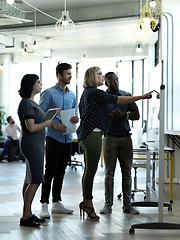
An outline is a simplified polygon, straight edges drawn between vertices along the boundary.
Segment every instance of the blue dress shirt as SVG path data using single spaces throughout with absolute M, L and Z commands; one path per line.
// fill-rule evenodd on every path
M 71 109 L 75 108 L 76 115 L 77 115 L 77 111 L 76 100 L 75 94 L 70 90 L 67 87 L 67 91 L 64 93 L 62 88 L 57 84 L 56 85 L 48 89 L 41 93 L 39 105 L 45 113 L 47 110 L 53 108 L 57 108 L 61 106 L 61 110 Z M 72 134 L 62 134 L 62 132 L 60 131 L 55 130 L 53 127 L 48 127 L 47 130 L 46 135 L 62 143 L 71 143 L 73 139 L 72 138 Z M 59 114 L 52 120 L 57 123 L 62 123 L 61 120 L 60 114 Z

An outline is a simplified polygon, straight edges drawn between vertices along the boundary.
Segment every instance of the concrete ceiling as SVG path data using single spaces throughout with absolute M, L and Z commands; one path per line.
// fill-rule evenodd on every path
M 49 57 L 67 56 L 69 58 L 77 59 L 88 53 L 93 49 L 112 49 L 114 48 L 127 46 L 135 46 L 136 42 L 133 38 L 132 35 L 136 27 L 139 16 L 139 9 L 143 2 L 138 0 L 67 0 L 67 9 L 70 13 L 70 18 L 76 23 L 75 31 L 70 35 L 65 35 L 67 36 L 57 34 L 54 26 L 56 22 L 60 17 L 61 13 L 64 9 L 64 0 L 22 0 L 22 9 L 16 17 L 20 17 L 27 20 L 32 20 L 29 22 L 18 24 L 14 21 L 14 24 L 2 24 L 0 32 L 1 53 L 11 53 L 20 56 L 22 53 L 24 44 L 28 45 L 28 51 L 31 52 L 31 46 L 33 41 L 37 41 L 38 46 L 38 50 L 30 55 L 38 57 L 42 56 Z M 154 43 L 157 39 L 157 33 L 149 32 L 149 38 L 142 43 L 148 45 L 146 44 Z M 51 18 L 46 16 L 39 11 L 39 10 L 53 17 Z M 33 7 L 37 8 L 36 12 Z
M 119 4 L 126 3 L 141 2 L 137 0 L 66 0 L 67 11 L 68 10 L 80 8 L 96 7 L 101 6 L 106 6 Z M 63 0 L 25 0 L 24 3 L 24 9 L 29 10 L 31 10 L 31 7 L 26 4 L 25 3 L 26 2 L 42 10 L 42 11 L 49 12 L 60 10 L 63 10 L 65 1 Z

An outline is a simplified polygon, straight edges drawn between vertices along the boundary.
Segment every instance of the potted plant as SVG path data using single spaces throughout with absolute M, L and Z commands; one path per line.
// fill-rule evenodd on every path
M 2 136 L 2 125 L 6 125 L 7 124 L 6 121 L 6 117 L 5 119 L 6 112 L 4 111 L 4 107 L 0 107 L 0 136 Z

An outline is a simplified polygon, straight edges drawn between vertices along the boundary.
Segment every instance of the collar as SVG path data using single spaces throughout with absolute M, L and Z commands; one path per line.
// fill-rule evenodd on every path
M 55 88 L 56 86 L 56 89 L 63 92 L 65 90 L 63 89 L 56 83 Z M 66 85 L 66 92 L 69 92 L 70 91 L 68 87 Z
M 121 97 L 122 93 L 121 95 L 120 90 L 118 90 L 118 94 L 116 96 L 120 95 Z M 115 94 L 109 92 L 107 88 L 106 92 L 113 95 Z

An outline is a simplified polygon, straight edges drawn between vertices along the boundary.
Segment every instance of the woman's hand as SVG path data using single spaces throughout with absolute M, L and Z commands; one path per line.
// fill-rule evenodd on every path
M 45 123 L 46 127 L 50 127 L 52 124 L 52 120 L 46 120 Z
M 25 120 L 25 123 L 28 131 L 31 132 L 36 132 L 40 131 L 46 127 L 50 127 L 52 124 L 52 120 L 48 120 L 44 122 L 37 124 L 35 123 L 34 119 L 29 119 Z

